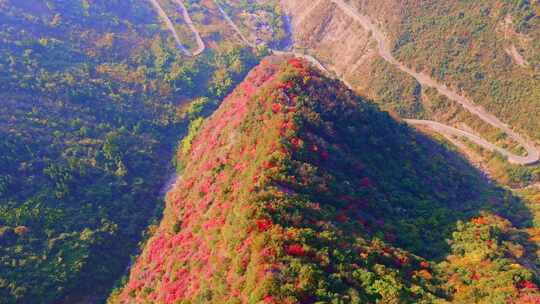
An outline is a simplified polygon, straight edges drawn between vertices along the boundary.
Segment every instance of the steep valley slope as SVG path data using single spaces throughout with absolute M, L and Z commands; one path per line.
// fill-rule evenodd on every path
M 477 170 L 448 148 L 398 122 L 357 96 L 339 81 L 327 78 L 304 61 L 295 58 L 269 57 L 253 70 L 208 120 L 192 124 L 190 132 L 180 146 L 177 157 L 181 179 L 168 194 L 163 219 L 132 268 L 127 284 L 111 296 L 109 303 L 427 303 L 453 301 L 457 303 L 527 303 L 540 300 L 536 279 L 536 245 L 526 236 L 533 228 L 533 215 L 521 200 L 487 182 Z
M 540 165 L 536 163 L 540 143 L 540 3 L 536 0 L 313 0 L 188 0 L 24 0 L 0 0 L 0 303 L 103 303 L 116 284 L 110 303 L 512 303 L 540 303 L 540 183 Z M 187 133 L 174 158 L 177 180 L 170 159 L 180 136 Z M 474 156 L 489 175 L 469 163 Z M 467 161 L 448 140 L 467 153 Z M 169 191 L 163 207 L 163 183 Z M 266 58 L 244 78 L 267 54 L 285 55 Z M 498 185 L 520 187 L 516 192 Z
M 125 271 L 131 255 L 137 252 L 138 243 L 155 214 L 161 214 L 162 198 L 159 190 L 174 171 L 170 161 L 178 140 L 187 129 L 187 122 L 215 108 L 218 101 L 234 87 L 259 60 L 255 51 L 240 45 L 215 6 L 203 6 L 211 1 L 189 4 L 189 13 L 207 47 L 199 56 L 186 56 L 161 21 L 149 1 L 129 0 L 124 1 L 0 0 L 0 304 L 102 302 Z M 187 33 L 181 32 L 178 39 L 196 53 L 196 39 L 187 27 Z

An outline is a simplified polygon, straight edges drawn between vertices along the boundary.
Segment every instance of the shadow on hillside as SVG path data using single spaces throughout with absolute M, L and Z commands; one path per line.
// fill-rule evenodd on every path
M 370 234 L 425 258 L 441 261 L 450 253 L 449 242 L 460 221 L 466 222 L 486 212 L 495 214 L 512 222 L 515 227 L 523 228 L 532 226 L 533 216 L 523 202 L 509 191 L 491 181 L 452 146 L 420 132 L 402 122 L 398 122 L 387 113 L 381 111 L 370 102 L 352 93 L 337 81 L 326 79 L 323 83 L 332 95 L 319 96 L 321 89 L 309 92 L 311 101 L 330 132 L 311 127 L 310 132 L 325 142 L 327 147 L 341 147 L 335 150 L 335 162 L 324 167 L 330 174 L 336 177 L 336 184 L 348 185 L 350 179 L 359 180 L 368 178 L 368 184 L 373 184 L 373 192 L 354 211 L 353 217 L 364 225 Z M 341 103 L 338 96 L 349 96 L 345 99 L 358 100 L 359 111 L 353 110 L 347 102 Z M 325 200 L 331 203 L 337 198 L 322 194 Z M 321 194 L 315 199 L 322 199 Z
M 441 259 L 449 253 L 449 247 L 445 240 L 452 238 L 451 233 L 456 230 L 457 221 L 467 221 L 479 216 L 484 212 L 495 214 L 510 221 L 516 228 L 524 228 L 531 227 L 533 222 L 533 215 L 521 199 L 516 196 L 509 190 L 502 187 L 492 180 L 483 172 L 471 164 L 456 148 L 446 141 L 438 141 L 416 130 L 410 130 L 418 138 L 418 142 L 429 149 L 433 149 L 435 157 L 440 156 L 446 158 L 449 167 L 441 171 L 442 178 L 448 170 L 458 170 L 465 173 L 458 189 L 459 192 L 453 200 L 441 200 L 441 205 L 453 212 L 451 224 L 446 227 L 444 222 L 440 225 L 435 221 L 433 228 L 435 230 L 448 230 L 443 239 L 439 240 L 441 248 L 446 248 L 440 253 L 427 251 L 431 258 Z M 450 176 L 448 182 L 452 182 Z
M 532 227 L 533 215 L 520 198 L 487 177 L 485 173 L 474 166 L 452 145 L 444 140 L 438 140 L 402 123 L 395 123 L 394 127 L 408 134 L 414 144 L 410 145 L 406 144 L 408 152 L 399 152 L 404 168 L 413 167 L 414 169 L 399 170 L 392 168 L 393 177 L 379 172 L 379 181 L 381 181 L 381 192 L 390 194 L 388 208 L 376 208 L 373 212 L 392 221 L 395 228 L 395 244 L 421 256 L 438 261 L 443 260 L 451 251 L 448 243 L 460 220 L 464 222 L 480 216 L 483 212 L 495 214 L 510 221 L 517 228 Z M 526 247 L 535 248 L 532 252 L 536 252 L 536 245 L 527 242 Z M 382 161 L 380 165 L 389 166 Z M 382 116 L 388 114 L 380 112 Z

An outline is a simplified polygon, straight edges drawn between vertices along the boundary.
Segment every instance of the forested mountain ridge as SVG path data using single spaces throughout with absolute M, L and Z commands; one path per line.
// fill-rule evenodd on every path
M 458 154 L 399 123 L 355 95 L 338 81 L 327 78 L 300 59 L 270 57 L 255 68 L 207 121 L 194 123 L 179 149 L 177 158 L 181 179 L 168 194 L 163 219 L 132 268 L 127 284 L 110 298 L 109 303 L 366 303 L 428 303 L 453 301 L 459 303 L 526 303 L 540 299 L 535 274 L 536 245 L 526 237 L 526 229 L 536 231 L 531 224 L 535 216 L 524 203 L 509 192 L 492 186 Z
M 540 166 L 530 166 L 536 155 L 527 153 L 539 146 L 539 1 L 264 0 L 250 1 L 194 0 L 0 0 L 0 303 L 102 303 L 116 284 L 111 303 L 314 303 L 539 303 L 540 189 L 532 183 L 540 180 Z M 476 154 L 488 175 L 503 184 L 521 188 L 513 192 L 501 189 L 433 132 L 435 139 L 418 133 L 390 117 L 437 121 L 495 144 L 515 158 L 490 152 L 467 138 L 442 133 L 473 161 Z M 273 52 L 306 58 L 326 72 L 319 71 L 300 59 L 272 57 L 264 60 L 220 106 L 222 100 L 266 54 Z M 470 110 L 429 86 L 430 81 L 483 107 L 480 112 Z M 168 195 L 162 222 L 163 194 L 174 180 L 173 165 L 180 176 Z M 336 78 L 371 99 L 359 98 Z M 476 114 L 484 112 L 495 117 L 495 125 Z M 392 114 L 385 114 L 369 103 L 375 103 Z M 117 280 L 130 271 L 129 281 Z M 209 120 L 202 119 L 220 107 Z M 171 165 L 173 150 L 179 151 Z

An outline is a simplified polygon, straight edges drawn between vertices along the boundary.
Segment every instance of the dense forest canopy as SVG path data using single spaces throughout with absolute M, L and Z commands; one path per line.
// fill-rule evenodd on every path
M 163 218 L 131 270 L 129 282 L 109 299 L 110 303 L 484 303 L 533 303 L 540 300 L 536 272 L 538 216 L 534 202 L 514 196 L 511 192 L 490 183 L 458 153 L 396 121 L 350 91 L 340 82 L 326 77 L 300 59 L 270 57 L 262 61 L 206 121 L 195 121 L 176 156 L 182 178 L 168 194 Z
M 395 61 L 467 96 L 538 145 L 540 141 L 540 51 L 540 3 L 535 0 L 458 1 L 272 0 L 0 0 L 0 303 L 103 303 L 208 303 L 540 303 L 540 189 L 534 185 L 509 191 L 492 180 L 517 188 L 540 181 L 540 166 L 513 166 L 503 157 L 463 140 L 462 145 L 483 158 L 487 175 L 474 167 L 440 136 L 428 137 L 398 121 L 402 118 L 432 119 L 466 129 L 520 156 L 526 150 L 508 135 L 401 70 L 378 53 L 375 35 L 350 19 L 355 12 L 368 16 L 388 40 Z M 286 49 L 329 68 L 325 73 L 295 57 L 266 57 L 275 49 Z M 357 97 L 348 85 L 372 99 Z
M 3 303 L 29 303 L 38 299 L 43 303 L 76 299 L 79 295 L 102 298 L 127 267 L 130 255 L 135 253 L 142 233 L 152 217 L 160 215 L 162 187 L 174 171 L 170 161 L 177 142 L 182 136 L 188 121 L 209 112 L 258 59 L 258 55 L 238 44 L 217 29 L 207 34 L 215 38 L 215 45 L 201 56 L 190 58 L 181 54 L 147 1 L 42 1 L 27 1 L 0 1 L 0 137 L 0 297 Z

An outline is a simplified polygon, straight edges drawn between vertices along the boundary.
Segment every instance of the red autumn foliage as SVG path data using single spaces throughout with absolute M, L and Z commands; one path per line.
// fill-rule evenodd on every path
M 286 251 L 287 254 L 293 256 L 305 256 L 306 253 L 302 245 L 298 244 L 294 244 L 287 246 L 285 251 Z
M 293 106 L 289 106 L 288 108 L 287 106 L 287 113 L 292 113 L 290 114 L 296 113 L 297 109 Z
M 259 231 L 260 232 L 261 232 L 269 230 L 272 226 L 272 221 L 268 219 L 261 219 L 257 220 L 257 227 Z
M 294 83 L 292 81 L 288 81 L 286 82 L 285 82 L 277 86 L 278 89 L 284 90 L 288 90 L 294 87 Z
M 520 285 L 522 286 L 519 286 L 523 289 L 537 289 L 538 287 L 532 282 L 528 280 L 524 280 L 526 281 L 522 281 Z
M 272 106 L 272 110 L 274 113 L 278 113 L 281 112 L 282 107 L 281 104 L 277 103 L 273 103 Z
M 301 144 L 301 139 L 295 137 L 291 139 L 291 143 L 295 148 L 299 148 Z
M 296 232 L 294 231 L 288 230 L 290 231 L 287 231 L 285 235 L 286 235 L 287 238 L 291 239 L 295 238 L 296 234 Z
M 397 257 L 395 261 L 397 266 L 400 267 L 402 267 L 408 264 L 409 264 L 409 259 L 406 257 Z
M 293 130 L 293 132 L 296 128 L 296 125 L 291 121 L 287 121 L 282 124 L 282 130 Z
M 288 64 L 292 66 L 297 69 L 304 69 L 305 67 L 304 62 L 297 58 L 293 58 L 289 60 L 288 59 Z
M 302 186 L 312 180 L 296 173 L 283 165 L 290 159 L 308 156 L 288 147 L 287 139 L 294 148 L 304 146 L 313 153 L 308 161 L 328 160 L 331 156 L 325 147 L 335 151 L 343 151 L 332 144 L 298 131 L 304 131 L 303 117 L 288 113 L 295 110 L 282 94 L 257 94 L 266 77 L 264 69 L 248 77 L 240 92 L 233 93 L 206 123 L 204 128 L 194 141 L 188 159 L 191 165 L 186 171 L 186 180 L 181 187 L 181 192 L 173 211 L 169 203 L 166 212 L 169 219 L 171 213 L 176 214 L 182 229 L 173 236 L 166 230 L 161 244 L 160 230 L 149 243 L 155 246 L 154 251 L 149 251 L 148 245 L 141 257 L 148 257 L 150 252 L 156 254 L 150 263 L 139 262 L 132 270 L 129 288 L 123 294 L 126 303 L 138 303 L 150 300 L 156 303 L 174 303 L 196 299 L 216 282 L 223 286 L 224 297 L 214 301 L 222 303 L 232 300 L 243 303 L 285 303 L 284 299 L 277 299 L 266 286 L 282 274 L 287 273 L 287 260 L 296 258 L 303 263 L 319 263 L 322 271 L 339 273 L 341 267 L 319 251 L 318 244 L 305 240 L 302 229 L 307 223 L 321 231 L 328 229 L 363 234 L 367 231 L 355 224 L 337 225 L 331 218 L 343 223 L 363 216 L 359 222 L 368 227 L 369 222 L 384 228 L 385 223 L 369 213 L 370 209 L 362 210 L 362 206 L 376 205 L 377 199 L 367 195 L 361 197 L 348 191 L 332 192 L 332 197 L 341 197 L 334 207 L 326 200 L 319 204 L 311 197 L 307 204 L 306 212 L 294 217 L 286 217 L 276 217 L 289 210 L 288 203 L 303 195 Z M 342 234 L 335 244 L 335 251 L 358 253 L 350 262 L 355 269 L 364 268 L 371 263 L 387 263 L 390 268 L 393 260 L 400 267 L 417 263 L 417 258 L 407 256 L 400 250 L 375 244 L 370 250 L 350 244 L 348 235 Z M 317 299 L 307 294 L 305 283 L 291 275 L 291 286 L 297 286 L 299 303 L 314 303 Z M 300 78 L 283 84 L 271 83 L 272 87 L 295 90 L 308 80 Z M 291 66 L 300 69 L 307 68 L 300 60 L 292 60 Z M 381 233 L 393 230 L 389 221 L 387 229 L 375 229 L 366 232 Z M 386 232 L 383 237 L 389 242 L 396 238 L 392 233 Z M 341 153 L 332 155 L 336 165 L 340 165 Z M 367 176 L 362 181 L 365 187 L 373 187 Z M 270 218 L 280 218 L 280 225 L 274 224 Z M 405 277 L 412 271 L 401 271 Z M 262 191 L 252 195 L 246 189 L 252 192 Z M 285 256 L 277 254 L 281 249 Z M 258 111 L 262 105 L 265 111 Z M 297 112 L 302 113 L 300 105 Z M 272 111 L 280 115 L 271 115 Z M 283 136 L 274 136 L 280 132 Z
M 205 195 L 207 195 L 209 193 L 209 189 L 210 187 L 207 183 L 203 183 L 205 184 L 201 185 L 199 192 Z
M 481 217 L 476 218 L 472 219 L 472 222 L 476 225 L 485 225 L 487 223 L 484 217 L 481 216 Z
M 257 146 L 258 145 L 254 144 L 249 152 L 251 156 L 255 156 L 257 152 Z
M 259 92 L 261 86 L 275 85 L 277 67 L 265 62 L 250 74 L 238 89 L 227 97 L 213 117 L 206 122 L 204 127 L 193 141 L 191 149 L 187 155 L 182 155 L 191 166 L 191 170 L 168 197 L 166 213 L 175 217 L 181 225 L 179 232 L 171 234 L 166 231 L 158 230 L 148 243 L 141 257 L 132 267 L 130 280 L 120 297 L 125 302 L 140 303 L 144 299 L 159 303 L 175 303 L 183 299 L 193 299 L 201 291 L 201 278 L 209 280 L 215 276 L 216 266 L 226 262 L 222 256 L 217 255 L 210 249 L 206 237 L 210 235 L 216 235 L 226 225 L 228 212 L 235 203 L 239 193 L 246 185 L 246 179 L 235 178 L 245 173 L 246 169 L 253 169 L 254 159 L 258 153 L 270 154 L 267 150 L 261 152 L 256 148 L 264 146 L 259 142 L 244 145 L 244 153 L 229 153 L 214 153 L 218 150 L 240 148 L 229 145 L 229 130 L 244 122 L 248 112 L 257 106 L 254 95 Z M 237 249 L 237 253 L 241 260 L 241 268 L 246 268 L 250 261 L 252 241 L 252 236 L 243 239 Z M 247 302 L 244 294 L 232 286 L 236 285 L 242 278 L 233 271 L 231 276 L 226 277 L 230 284 L 229 293 L 237 295 L 240 300 Z M 256 228 L 244 231 L 249 234 L 256 230 L 265 231 L 272 228 L 272 220 L 262 219 L 256 222 Z M 279 119 L 277 123 L 260 126 L 263 131 L 269 131 L 282 125 L 288 128 L 295 128 L 294 123 L 287 123 Z M 261 164 L 252 175 L 255 182 L 264 178 Z M 219 195 L 222 186 L 228 184 L 227 189 L 229 196 L 225 199 Z M 267 256 L 262 258 L 261 262 L 268 262 L 276 253 L 268 250 Z M 140 291 L 146 287 L 153 288 L 149 294 L 141 296 Z M 179 269 L 174 268 L 175 262 L 191 266 Z M 254 131 L 247 129 L 242 136 L 248 137 Z M 222 168 L 225 163 L 230 165 L 227 174 Z M 241 213 L 250 214 L 245 207 L 241 205 Z M 266 276 L 262 276 L 259 280 L 267 280 Z M 278 146 L 274 144 L 272 149 L 277 150 Z M 293 84 L 284 84 L 288 88 Z M 215 172 L 218 167 L 222 172 Z M 278 104 L 280 111 L 282 106 Z
M 266 169 L 271 169 L 275 167 L 275 164 L 271 162 L 266 162 L 263 164 L 263 168 Z
M 421 261 L 423 262 L 420 262 L 420 267 L 426 269 L 430 267 L 430 266 L 429 262 L 425 261 Z

